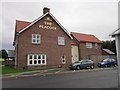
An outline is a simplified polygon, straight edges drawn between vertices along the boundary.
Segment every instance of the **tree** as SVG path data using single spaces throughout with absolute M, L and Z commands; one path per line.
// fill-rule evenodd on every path
M 7 59 L 8 57 L 7 51 L 4 49 L 3 48 L 0 52 L 0 58 Z
M 107 41 L 103 41 L 102 46 L 102 48 L 111 50 L 113 52 L 116 54 L 116 51 L 115 40 L 111 41 L 113 40 L 108 41 L 107 39 Z

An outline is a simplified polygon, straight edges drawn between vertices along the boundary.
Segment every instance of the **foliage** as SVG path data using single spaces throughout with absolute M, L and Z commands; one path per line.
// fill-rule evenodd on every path
M 8 57 L 7 51 L 4 49 L 3 48 L 0 52 L 0 58 L 7 59 Z
M 2 65 L 9 66 L 14 66 L 15 65 L 15 61 L 12 60 L 10 61 L 7 60 L 3 62 L 4 64 Z
M 0 61 L 6 61 L 4 59 L 0 58 Z
M 107 41 L 103 41 L 102 46 L 102 48 L 111 50 L 112 52 L 116 53 L 116 51 L 115 40 L 111 41 L 113 40 L 108 41 L 107 39 Z

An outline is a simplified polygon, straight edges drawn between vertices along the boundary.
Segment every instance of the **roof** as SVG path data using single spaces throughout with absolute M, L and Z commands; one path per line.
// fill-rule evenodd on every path
M 13 50 L 8 50 L 8 57 L 15 57 L 15 51 Z
M 109 54 L 116 54 L 108 49 L 102 49 Z
M 21 33 L 34 24 L 43 18 L 47 15 L 49 14 L 55 21 L 63 30 L 72 40 L 72 37 L 71 36 L 68 32 L 58 21 L 50 12 L 46 12 L 48 13 L 41 15 L 43 16 L 38 17 L 37 19 L 32 22 L 31 22 L 17 21 L 16 24 L 16 31 L 18 31 L 19 35 Z
M 102 43 L 102 41 L 98 39 L 98 38 L 93 35 L 87 34 L 78 33 L 74 32 L 71 32 L 72 35 L 79 41 L 92 42 L 98 43 Z
M 120 34 L 120 28 L 116 30 L 111 34 L 109 35 L 112 35 L 114 37 L 116 35 Z
M 23 21 L 19 20 L 16 20 L 16 32 L 18 32 L 30 24 L 32 23 L 30 22 Z

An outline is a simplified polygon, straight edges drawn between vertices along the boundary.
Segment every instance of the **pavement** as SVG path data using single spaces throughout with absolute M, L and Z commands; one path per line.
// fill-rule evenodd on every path
M 99 68 L 97 67 L 93 69 L 86 69 L 76 70 L 62 69 L 54 69 L 44 70 L 34 71 L 28 72 L 16 73 L 10 74 L 0 75 L 0 79 L 10 78 L 14 77 L 18 78 L 19 77 L 26 77 L 35 76 L 39 76 L 43 75 L 44 77 L 44 75 L 57 74 L 67 73 L 80 72 L 91 71 L 104 70 L 116 69 L 116 67 L 103 68 Z

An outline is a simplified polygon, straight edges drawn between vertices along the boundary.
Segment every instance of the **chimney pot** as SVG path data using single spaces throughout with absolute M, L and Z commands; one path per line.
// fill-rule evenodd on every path
M 43 9 L 43 14 L 47 14 L 45 13 L 50 12 L 50 9 L 46 7 Z

